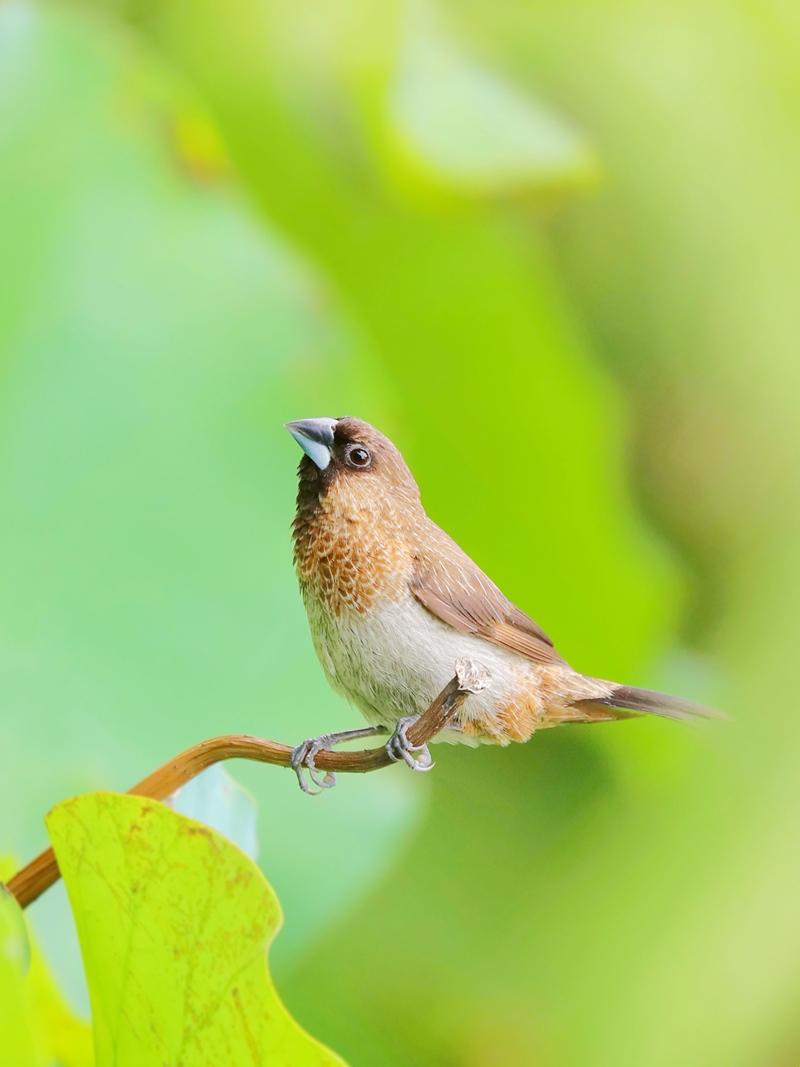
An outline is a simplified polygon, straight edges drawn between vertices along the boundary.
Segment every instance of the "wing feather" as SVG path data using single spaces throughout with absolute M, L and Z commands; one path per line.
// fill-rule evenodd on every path
M 426 530 L 425 543 L 415 555 L 414 568 L 410 583 L 411 592 L 424 607 L 443 621 L 463 632 L 472 633 L 535 662 L 545 664 L 564 664 L 564 660 L 556 651 L 550 638 L 540 626 L 517 608 L 448 535 L 431 523 L 432 530 Z

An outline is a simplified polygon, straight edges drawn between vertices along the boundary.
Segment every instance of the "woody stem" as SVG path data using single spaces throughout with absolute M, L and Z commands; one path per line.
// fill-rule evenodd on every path
M 239 758 L 286 767 L 290 767 L 291 747 L 277 742 L 246 735 L 224 735 L 201 742 L 185 750 L 158 768 L 127 792 L 157 800 L 164 800 L 180 787 L 213 764 L 225 760 Z M 473 688 L 468 674 L 460 671 L 445 687 L 421 716 L 408 730 L 409 740 L 415 745 L 422 745 L 431 740 L 447 726 Z M 53 850 L 47 849 L 15 874 L 5 886 L 24 909 L 59 879 L 60 874 Z M 314 759 L 321 770 L 350 773 L 365 773 L 394 765 L 384 747 L 354 751 L 320 751 Z

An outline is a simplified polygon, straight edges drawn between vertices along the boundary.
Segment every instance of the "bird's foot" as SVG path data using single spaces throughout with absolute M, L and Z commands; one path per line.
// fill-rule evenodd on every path
M 300 787 L 306 794 L 316 796 L 323 790 L 336 786 L 336 773 L 327 770 L 321 779 L 314 760 L 320 751 L 330 751 L 334 745 L 347 741 L 375 735 L 387 732 L 384 726 L 372 726 L 346 731 L 340 731 L 306 739 L 292 750 L 290 758 L 290 766 L 296 773 Z M 308 776 L 316 789 L 311 788 L 303 771 L 308 771 Z
M 324 778 L 320 778 L 315 763 L 315 757 L 321 750 L 329 750 L 331 746 L 330 735 L 322 735 L 318 737 L 306 739 L 292 750 L 290 761 L 290 765 L 295 772 L 301 789 L 308 795 L 318 795 L 323 789 L 332 788 L 336 783 L 336 776 L 334 772 L 330 771 L 325 772 Z M 308 776 L 316 789 L 312 787 L 306 779 L 304 771 L 308 771 Z
M 386 743 L 385 748 L 389 758 L 396 762 L 402 760 L 414 771 L 426 772 L 432 769 L 434 765 L 427 744 L 413 745 L 407 735 L 408 728 L 419 719 L 420 715 L 413 715 L 399 719 L 392 735 Z M 416 759 L 414 753 L 420 753 Z

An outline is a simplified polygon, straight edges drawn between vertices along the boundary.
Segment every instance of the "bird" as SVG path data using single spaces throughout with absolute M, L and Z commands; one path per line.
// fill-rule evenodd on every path
M 568 723 L 594 723 L 650 714 L 678 720 L 717 715 L 711 709 L 679 697 L 597 678 L 574 670 L 555 648 L 549 635 L 514 603 L 425 512 L 416 481 L 397 447 L 377 429 L 356 417 L 301 419 L 284 424 L 303 451 L 298 468 L 298 492 L 292 531 L 295 568 L 316 654 L 331 687 L 354 705 L 367 721 L 367 727 L 309 738 L 292 750 L 291 764 L 305 793 L 315 793 L 336 783 L 331 772 L 320 778 L 313 759 L 318 752 L 342 741 L 392 731 L 385 748 L 392 758 L 422 772 L 434 766 L 427 745 L 413 746 L 405 733 L 453 676 L 456 661 L 470 660 L 486 672 L 492 683 L 469 696 L 437 741 L 504 745 L 528 741 L 536 731 Z

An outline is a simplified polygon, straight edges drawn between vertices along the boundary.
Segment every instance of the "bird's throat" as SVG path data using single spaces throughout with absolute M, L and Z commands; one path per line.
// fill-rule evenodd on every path
M 407 542 L 397 535 L 396 517 L 383 508 L 365 507 L 352 502 L 332 500 L 328 497 L 305 498 L 301 492 L 293 528 L 295 564 L 303 596 L 312 599 L 325 610 L 336 616 L 354 612 L 360 614 L 368 613 L 380 598 L 383 602 L 395 601 L 407 591 L 411 565 L 411 556 Z

